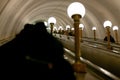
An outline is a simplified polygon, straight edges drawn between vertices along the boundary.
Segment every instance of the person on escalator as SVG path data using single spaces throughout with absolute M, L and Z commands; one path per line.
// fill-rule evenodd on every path
M 110 35 L 110 42 L 115 43 L 115 42 L 114 38 Z M 105 36 L 104 41 L 108 41 L 107 38 L 107 36 Z
M 29 79 L 33 78 L 35 79 L 46 80 L 50 79 L 51 80 L 76 80 L 73 69 L 72 65 L 66 60 L 64 58 L 64 49 L 62 43 L 59 41 L 53 36 L 47 32 L 46 27 L 44 24 L 44 22 L 38 22 L 34 25 L 30 24 L 26 24 L 21 32 L 16 35 L 14 39 L 1 46 L 0 45 L 1 59 L 1 69 L 8 74 L 5 74 L 6 77 L 10 75 L 13 75 L 8 78 L 23 78 Z M 6 67 L 8 68 L 5 68 Z M 21 75 L 18 75 L 19 74 Z

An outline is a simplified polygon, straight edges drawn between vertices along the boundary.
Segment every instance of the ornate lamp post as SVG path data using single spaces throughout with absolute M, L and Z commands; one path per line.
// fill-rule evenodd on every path
M 69 39 L 69 38 L 70 26 L 68 24 L 66 27 L 66 31 L 67 39 Z
M 63 27 L 61 26 L 60 25 L 58 29 L 60 37 L 63 37 L 61 36 L 63 29 Z
M 54 26 L 53 31 L 56 37 L 57 31 L 57 27 L 55 27 Z
M 70 30 L 71 36 L 74 36 L 74 30 L 76 30 L 72 27 Z
M 56 19 L 54 17 L 50 17 L 48 20 L 48 24 L 49 23 L 51 27 L 50 26 L 51 30 L 51 35 L 53 32 L 53 27 L 55 23 L 56 25 Z
M 72 18 L 74 22 L 75 36 L 75 64 L 74 62 L 73 67 L 76 73 L 77 72 L 85 72 L 84 68 L 85 68 L 85 65 L 83 68 L 83 66 L 80 60 L 81 53 L 80 46 L 80 35 L 79 37 L 80 33 L 79 35 L 79 28 L 80 20 L 83 16 L 84 18 L 85 13 L 85 9 L 84 5 L 78 2 L 75 2 L 71 3 L 68 7 L 67 12 L 70 18 Z
M 94 35 L 94 40 L 96 40 L 96 27 L 92 27 L 92 28 Z
M 118 30 L 118 26 L 113 26 L 113 30 L 115 33 L 116 43 L 118 43 L 118 36 L 117 32 Z
M 82 37 L 82 32 L 84 28 L 84 25 L 83 24 L 79 24 L 80 32 L 79 31 L 80 35 L 80 41 L 83 42 Z
M 108 21 L 105 21 L 103 25 L 104 25 L 104 28 L 106 28 L 107 34 L 107 40 L 108 44 L 107 48 L 110 49 L 111 49 L 110 40 L 110 30 L 109 30 L 112 25 L 111 21 L 107 20 Z

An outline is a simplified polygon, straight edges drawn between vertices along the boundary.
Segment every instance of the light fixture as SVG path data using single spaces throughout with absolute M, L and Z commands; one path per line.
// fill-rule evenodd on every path
M 107 27 L 111 27 L 112 25 L 111 21 L 107 20 L 106 20 L 103 25 L 104 25 L 105 29 Z
M 84 29 L 84 25 L 83 24 L 79 24 L 79 28 L 83 30 Z
M 112 48 L 110 44 L 110 30 L 109 30 L 112 25 L 111 21 L 107 20 L 108 21 L 105 21 L 103 25 L 104 27 L 105 29 L 106 27 L 107 36 L 107 40 L 108 44 L 107 48 L 109 49 L 113 49 Z
M 54 17 L 50 17 L 48 20 L 49 25 L 50 23 L 51 29 L 51 35 L 53 32 L 53 27 L 55 23 L 56 25 L 56 19 Z
M 96 27 L 92 27 L 92 28 L 94 35 L 94 40 L 96 40 Z
M 70 29 L 70 25 L 66 25 L 66 30 L 69 30 Z
M 75 62 L 73 66 L 73 67 L 76 73 L 77 72 L 85 72 L 85 66 L 84 68 L 80 60 L 81 53 L 80 44 L 80 35 L 79 37 L 80 33 L 79 35 L 79 29 L 80 19 L 84 17 L 85 13 L 85 9 L 84 5 L 79 2 L 74 2 L 69 5 L 67 10 L 68 16 L 74 20 L 74 27 L 75 31 L 74 29 L 75 34 L 74 32 L 75 36 L 75 39 L 74 37 L 75 40 L 74 39 L 75 42 Z
M 61 26 L 60 25 L 58 29 L 59 33 L 59 36 L 62 37 L 61 35 L 63 30 L 63 27 Z
M 115 33 L 116 42 L 118 45 L 118 31 L 117 33 L 118 29 L 118 26 L 113 26 L 113 30 Z
M 83 42 L 82 37 L 82 32 L 84 28 L 84 25 L 83 24 L 79 24 L 80 32 L 79 31 L 80 35 L 80 41 Z
M 75 2 L 71 3 L 68 7 L 67 11 L 68 15 L 70 18 L 74 15 L 81 15 L 79 16 L 84 17 L 85 13 L 85 9 L 84 5 L 78 2 Z

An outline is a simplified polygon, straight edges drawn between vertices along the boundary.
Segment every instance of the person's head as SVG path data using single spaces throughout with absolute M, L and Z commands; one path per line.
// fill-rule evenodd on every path
M 40 22 L 36 22 L 35 27 L 37 29 L 41 31 L 42 32 L 46 32 L 46 30 L 47 32 L 46 27 L 43 21 L 38 21 Z
M 33 30 L 34 26 L 35 25 L 27 23 L 23 26 L 25 27 L 20 31 L 21 32 L 16 35 L 16 36 L 23 37 L 30 36 L 30 34 Z
M 26 23 L 24 26 L 25 31 L 26 30 L 30 30 L 29 29 L 33 28 L 33 24 Z

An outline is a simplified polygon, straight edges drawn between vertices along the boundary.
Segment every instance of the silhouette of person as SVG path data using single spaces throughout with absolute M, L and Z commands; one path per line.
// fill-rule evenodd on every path
M 2 63 L 0 64 L 4 64 L 2 66 L 3 70 L 4 68 L 4 72 L 7 72 L 7 74 L 11 74 L 15 76 L 13 76 L 9 76 L 13 78 L 16 76 L 16 77 L 23 78 L 31 79 L 32 78 L 37 79 L 41 79 L 45 80 L 49 79 L 54 80 L 76 80 L 72 66 L 69 62 L 64 59 L 64 49 L 62 43 L 59 41 L 53 36 L 47 32 L 46 27 L 44 24 L 44 22 L 38 22 L 34 25 L 31 24 L 27 24 L 25 25 L 23 30 L 18 34 L 16 36 L 14 39 L 1 46 L 0 47 L 0 52 L 4 53 L 2 54 L 1 55 Z M 5 70 L 4 67 L 7 66 L 7 70 L 5 67 Z M 22 74 L 18 75 L 19 73 L 23 73 Z M 9 75 L 4 74 L 7 76 Z
M 115 42 L 114 38 L 110 35 L 110 42 L 115 43 Z M 104 41 L 108 41 L 107 38 L 107 36 L 105 36 Z

